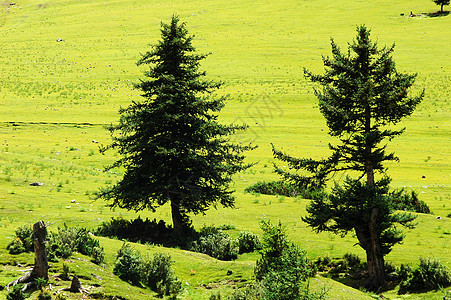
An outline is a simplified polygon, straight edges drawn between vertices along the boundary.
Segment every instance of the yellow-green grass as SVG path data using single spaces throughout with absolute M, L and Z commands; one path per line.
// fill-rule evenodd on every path
M 134 65 L 140 55 L 159 39 L 159 24 L 176 12 L 196 36 L 194 43 L 200 52 L 212 53 L 202 65 L 210 78 L 226 82 L 219 94 L 230 94 L 229 100 L 220 117 L 223 122 L 247 123 L 251 126 L 247 132 L 235 137 L 236 141 L 251 141 L 260 147 L 248 154 L 248 161 L 260 161 L 251 169 L 234 177 L 236 209 L 211 209 L 206 215 L 192 216 L 196 228 L 206 224 L 233 224 L 237 229 L 230 231 L 235 237 L 241 229 L 261 233 L 258 222 L 262 219 L 280 220 L 287 226 L 291 239 L 307 250 L 310 258 L 327 254 L 334 257 L 350 252 L 365 256 L 352 235 L 343 238 L 327 233 L 315 234 L 301 220 L 308 200 L 246 194 L 243 189 L 258 180 L 275 180 L 270 142 L 296 156 L 326 157 L 329 139 L 326 125 L 317 108 L 311 85 L 302 76 L 302 67 L 322 72 L 321 55 L 329 55 L 331 35 L 342 48 L 355 37 L 355 25 L 366 24 L 381 46 L 396 43 L 394 57 L 400 71 L 419 74 L 414 92 L 426 89 L 425 99 L 412 116 L 401 125 L 407 128 L 405 134 L 391 142 L 389 149 L 396 152 L 401 161 L 388 165 L 394 187 L 412 187 L 431 207 L 434 215 L 419 215 L 417 228 L 406 232 L 405 244 L 396 246 L 386 259 L 397 265 L 404 263 L 416 264 L 420 256 L 437 257 L 450 266 L 450 220 L 446 216 L 451 213 L 449 180 L 450 118 L 448 99 L 450 95 L 450 17 L 407 17 L 409 13 L 433 12 L 439 8 L 431 1 L 363 1 L 343 0 L 331 2 L 326 0 L 312 1 L 186 1 L 51 1 L 22 0 L 11 6 L 0 0 L 0 30 L 2 46 L 0 55 L 0 263 L 33 263 L 30 255 L 10 256 L 4 249 L 18 226 L 42 220 L 52 223 L 50 231 L 64 224 L 92 228 L 112 217 L 134 218 L 138 214 L 117 209 L 111 212 L 102 201 L 92 201 L 94 191 L 119 179 L 122 170 L 115 170 L 116 174 L 99 171 L 115 159 L 114 153 L 98 154 L 98 145 L 111 142 L 103 125 L 118 121 L 118 108 L 139 99 L 138 92 L 131 89 L 144 70 Z M 227 269 L 233 269 L 232 280 L 252 280 L 252 267 L 258 254 L 244 255 L 235 262 L 219 262 L 205 256 L 164 248 L 173 255 L 177 275 L 190 284 L 182 296 L 187 299 L 208 298 L 209 292 L 201 284 L 216 286 L 228 294 L 235 284 L 225 284 Z M 149 297 L 149 291 L 130 287 L 111 275 L 115 253 L 121 245 L 119 241 L 100 239 L 107 252 L 106 269 L 99 269 L 106 279 L 101 282 L 101 289 L 109 294 Z M 163 207 L 154 213 L 141 211 L 140 216 L 170 221 L 169 208 Z M 18 269 L 5 265 L 0 275 L 2 285 L 19 275 Z M 89 277 L 95 265 L 80 260 L 80 273 Z M 321 277 L 322 284 L 333 285 L 332 299 L 344 288 Z M 440 292 L 410 296 L 414 298 L 441 296 Z M 40 187 L 28 186 L 35 181 L 46 184 Z M 157 249 L 137 245 L 143 252 Z M 54 271 L 62 271 L 60 262 Z

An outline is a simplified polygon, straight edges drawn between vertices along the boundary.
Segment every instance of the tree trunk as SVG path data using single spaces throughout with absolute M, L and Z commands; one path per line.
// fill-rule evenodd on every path
M 36 273 L 36 277 L 41 278 L 48 280 L 48 263 L 46 250 L 45 245 L 47 232 L 46 227 L 43 221 L 39 221 L 33 225 L 33 241 L 35 252 L 35 264 L 32 272 Z
M 24 292 L 29 289 L 33 288 L 35 285 L 35 278 L 42 278 L 46 280 L 49 280 L 48 273 L 48 263 L 46 250 L 45 245 L 47 232 L 45 224 L 42 220 L 33 225 L 33 241 L 35 252 L 35 263 L 33 268 L 30 272 L 19 278 L 11 282 L 7 286 L 7 290 L 11 286 L 13 286 L 20 283 L 24 283 L 25 285 L 23 289 Z
M 180 206 L 180 202 L 175 197 L 171 199 L 171 212 L 172 216 L 173 226 L 175 232 L 181 234 L 183 231 L 185 226 L 184 221 L 184 217 L 181 212 Z
M 443 14 L 443 9 L 444 5 L 442 2 L 441 7 L 441 11 Z
M 369 275 L 369 280 L 368 285 L 369 289 L 374 290 L 378 289 L 385 284 L 385 279 L 384 258 L 379 240 L 379 235 L 376 231 L 375 227 L 377 218 L 378 210 L 377 208 L 373 208 L 371 214 L 369 226 L 370 236 L 370 247 L 366 250 Z
M 371 217 L 368 224 L 355 229 L 356 235 L 359 241 L 360 246 L 366 251 L 367 258 L 368 272 L 369 278 L 366 284 L 366 287 L 371 290 L 376 291 L 386 283 L 385 280 L 384 256 L 382 252 L 381 246 L 375 229 L 377 212 L 377 208 L 374 208 L 371 213 Z
M 365 146 L 365 171 L 367 178 L 367 183 L 370 187 L 374 188 L 375 184 L 374 175 L 374 170 L 372 164 L 371 158 L 372 152 L 372 145 L 366 139 Z M 371 131 L 371 111 L 369 106 L 368 105 L 365 109 L 365 134 L 368 135 Z

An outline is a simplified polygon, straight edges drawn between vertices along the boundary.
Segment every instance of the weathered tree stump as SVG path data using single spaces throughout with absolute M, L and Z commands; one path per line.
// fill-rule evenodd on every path
M 33 268 L 30 272 L 19 278 L 11 282 L 6 286 L 9 291 L 9 287 L 10 287 L 20 283 L 24 283 L 25 287 L 21 290 L 26 291 L 34 287 L 36 278 L 42 278 L 48 281 L 48 263 L 46 250 L 45 245 L 47 232 L 45 224 L 42 220 L 33 225 L 33 241 L 35 252 L 35 263 Z
M 75 293 L 79 293 L 83 292 L 83 290 L 80 282 L 77 276 L 75 275 L 74 275 L 72 280 L 71 285 L 69 289 L 69 291 Z

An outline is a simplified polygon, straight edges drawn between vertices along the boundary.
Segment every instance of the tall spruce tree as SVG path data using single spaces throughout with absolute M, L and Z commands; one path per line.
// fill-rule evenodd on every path
M 218 113 L 225 104 L 225 97 L 214 97 L 210 94 L 218 89 L 222 84 L 204 79 L 205 72 L 199 71 L 200 61 L 207 56 L 196 54 L 192 42 L 193 37 L 188 34 L 185 23 L 179 22 L 178 16 L 173 16 L 170 24 L 161 24 L 161 40 L 138 61 L 138 65 L 149 65 L 149 69 L 145 72 L 145 79 L 134 86 L 142 92 L 142 101 L 133 102 L 126 108 L 121 108 L 119 124 L 109 126 L 113 143 L 101 150 L 116 149 L 121 157 L 108 168 L 122 167 L 126 170 L 122 179 L 112 186 L 101 189 L 99 196 L 109 201 L 111 206 L 138 211 L 146 209 L 153 211 L 159 206 L 170 203 L 174 230 L 181 232 L 190 226 L 189 213 L 197 214 L 206 211 L 210 206 L 219 203 L 226 207 L 234 207 L 234 197 L 228 188 L 233 174 L 251 166 L 243 162 L 244 158 L 243 152 L 254 148 L 248 145 L 230 143 L 230 136 L 237 131 L 247 129 L 244 125 L 223 125 L 218 122 Z
M 329 196 L 313 200 L 307 207 L 308 214 L 303 220 L 317 232 L 328 231 L 343 235 L 353 231 L 356 235 L 360 246 L 366 251 L 369 275 L 368 288 L 377 289 L 385 283 L 384 256 L 390 252 L 393 246 L 403 240 L 402 231 L 396 228 L 396 223 L 412 228 L 415 217 L 406 213 L 395 213 L 392 203 L 394 197 L 399 194 L 389 191 L 390 180 L 385 173 L 384 162 L 398 160 L 394 153 L 386 153 L 386 143 L 402 133 L 405 129 L 395 130 L 393 126 L 412 113 L 423 97 L 424 92 L 414 97 L 408 97 L 408 91 L 415 81 L 416 75 L 397 73 L 392 56 L 394 46 L 378 49 L 377 44 L 370 40 L 370 31 L 364 26 L 358 26 L 357 36 L 353 43 L 348 45 L 348 51 L 343 54 L 332 39 L 332 57 L 322 57 L 326 72 L 321 75 L 316 75 L 305 69 L 304 73 L 308 79 L 321 85 L 323 89 L 315 90 L 320 110 L 326 120 L 330 136 L 338 138 L 339 142 L 335 145 L 328 145 L 332 153 L 328 158 L 318 160 L 292 157 L 272 147 L 275 157 L 289 164 L 289 171 L 276 167 L 276 172 L 300 188 L 312 189 L 322 187 L 336 172 L 345 171 L 358 176 L 354 178 L 348 177 L 341 186 L 337 182 Z M 379 181 L 374 177 L 377 172 L 381 174 Z

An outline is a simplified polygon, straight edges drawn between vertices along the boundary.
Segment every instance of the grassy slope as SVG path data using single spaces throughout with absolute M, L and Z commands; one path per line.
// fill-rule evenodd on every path
M 263 218 L 279 219 L 289 227 L 291 238 L 305 248 L 312 258 L 326 253 L 338 257 L 347 252 L 362 253 L 351 236 L 342 239 L 330 234 L 315 235 L 300 219 L 307 201 L 280 197 L 245 195 L 242 189 L 257 180 L 274 179 L 270 146 L 271 142 L 296 156 L 318 156 L 327 154 L 327 128 L 316 107 L 310 84 L 302 78 L 302 67 L 321 71 L 321 55 L 330 54 L 329 39 L 332 35 L 342 48 L 355 34 L 355 25 L 366 23 L 382 46 L 396 42 L 395 59 L 399 70 L 418 73 L 416 91 L 426 88 L 426 98 L 411 118 L 402 124 L 408 128 L 405 134 L 390 145 L 402 161 L 389 166 L 394 186 L 412 186 L 434 210 L 435 216 L 419 216 L 418 228 L 408 233 L 404 244 L 396 247 L 386 259 L 396 263 L 416 263 L 419 256 L 435 256 L 449 264 L 451 219 L 436 220 L 436 215 L 444 216 L 451 213 L 449 179 L 451 168 L 447 159 L 450 143 L 449 105 L 451 66 L 449 58 L 450 17 L 432 18 L 407 18 L 399 14 L 431 12 L 438 8 L 430 1 L 378 1 L 376 5 L 367 1 L 283 1 L 196 1 L 196 5 L 179 0 L 160 3 L 148 1 L 60 1 L 44 2 L 24 0 L 11 7 L 1 1 L 0 28 L 2 44 L 0 78 L 0 245 L 1 261 L 12 260 L 3 249 L 16 226 L 43 219 L 61 227 L 63 223 L 93 227 L 112 216 L 134 217 L 135 213 L 104 208 L 104 203 L 91 201 L 92 192 L 118 178 L 121 174 L 99 172 L 103 166 L 114 159 L 113 154 L 99 155 L 94 140 L 106 144 L 110 140 L 102 125 L 117 121 L 117 109 L 138 96 L 130 87 L 142 73 L 135 65 L 140 53 L 159 38 L 159 23 L 177 12 L 187 24 L 199 51 L 213 53 L 202 65 L 209 76 L 227 82 L 221 92 L 230 94 L 230 100 L 220 116 L 224 122 L 245 122 L 252 127 L 236 139 L 257 143 L 260 147 L 248 155 L 250 161 L 261 161 L 253 169 L 237 176 L 235 182 L 237 209 L 213 209 L 204 216 L 194 216 L 194 224 L 235 224 L 237 229 L 234 234 L 243 229 L 259 232 L 258 221 Z M 168 250 L 176 257 L 177 274 L 193 285 L 207 283 L 212 273 L 217 281 L 227 268 L 238 267 L 231 279 L 250 278 L 254 256 L 242 257 L 238 262 L 202 264 L 206 257 L 188 258 L 175 250 Z M 120 242 L 101 240 L 107 248 L 110 267 Z M 123 284 L 111 277 L 105 290 L 124 295 Z M 140 215 L 171 220 L 164 206 L 154 214 L 145 212 Z M 193 277 L 187 273 L 189 262 L 200 270 Z M 188 289 L 186 296 L 207 294 L 204 290 Z M 45 183 L 43 187 L 29 187 L 34 180 Z M 2 277 L 1 285 L 17 275 L 17 271 L 10 276 Z

